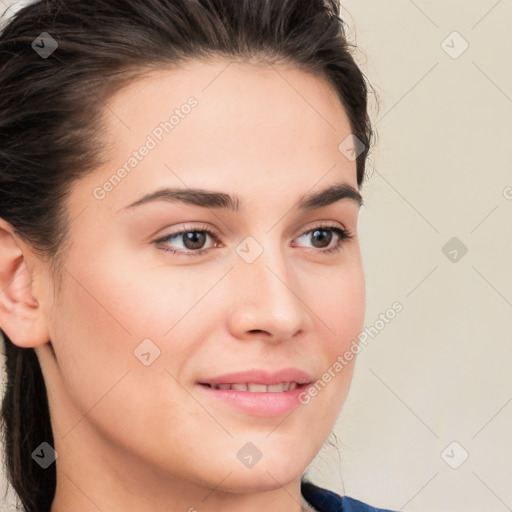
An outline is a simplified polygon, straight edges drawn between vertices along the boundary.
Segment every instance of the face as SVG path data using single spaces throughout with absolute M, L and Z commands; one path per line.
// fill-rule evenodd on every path
M 352 374 L 353 359 L 341 369 L 334 363 L 348 350 L 362 329 L 364 312 L 364 283 L 357 231 L 359 204 L 346 190 L 357 189 L 356 162 L 345 157 L 338 147 L 351 133 L 349 121 L 333 89 L 322 80 L 291 67 L 269 67 L 218 60 L 210 63 L 192 62 L 178 69 L 154 71 L 116 94 L 105 109 L 105 135 L 112 149 L 110 162 L 75 183 L 67 202 L 72 243 L 64 267 L 60 300 L 46 302 L 50 343 L 37 348 L 49 390 L 57 451 L 100 460 L 128 478 L 129 471 L 164 479 L 171 475 L 195 484 L 235 491 L 277 487 L 300 477 L 329 436 L 346 396 Z M 214 391 L 200 384 L 229 373 L 262 370 L 272 373 L 290 367 L 304 372 L 317 387 L 317 394 L 297 393 L 257 393 L 229 391 Z M 304 205 L 305 198 L 341 184 L 335 201 Z M 183 193 L 161 193 L 151 201 L 147 196 L 160 189 L 177 189 Z M 223 196 L 191 194 L 191 188 Z M 71 458 L 60 457 L 58 462 L 63 469 Z M 237 382 L 258 382 L 257 375 Z M 281 380 L 294 382 L 296 374 L 290 374 Z M 235 200 L 228 208 L 227 195 Z

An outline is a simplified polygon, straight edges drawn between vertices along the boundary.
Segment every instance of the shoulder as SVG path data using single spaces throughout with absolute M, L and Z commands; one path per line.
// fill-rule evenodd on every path
M 327 489 L 315 485 L 310 482 L 303 481 L 301 484 L 301 492 L 306 501 L 311 505 L 319 512 L 395 512 L 388 509 L 377 508 L 354 498 L 347 496 L 342 497 L 336 493 Z

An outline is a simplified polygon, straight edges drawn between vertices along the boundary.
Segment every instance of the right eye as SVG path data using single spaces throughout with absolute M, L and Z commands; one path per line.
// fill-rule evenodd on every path
M 217 240 L 216 234 L 205 226 L 201 226 L 196 228 L 187 228 L 170 234 L 155 241 L 154 244 L 164 244 L 160 249 L 177 255 L 192 256 L 196 256 L 204 254 L 211 249 L 204 249 L 197 245 L 202 245 L 208 236 L 216 240 Z M 168 242 L 176 239 L 181 240 L 185 244 L 189 245 L 189 247 L 184 246 L 184 250 L 177 250 L 169 247 Z

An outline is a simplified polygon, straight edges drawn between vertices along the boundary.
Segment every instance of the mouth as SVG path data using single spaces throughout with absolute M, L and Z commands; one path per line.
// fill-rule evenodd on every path
M 197 387 L 205 398 L 212 401 L 212 405 L 226 413 L 230 413 L 235 410 L 252 416 L 269 417 L 278 417 L 288 414 L 302 405 L 301 396 L 313 382 L 301 383 L 287 381 L 282 383 L 267 385 L 259 383 L 227 383 L 223 384 L 197 383 Z
M 257 383 L 245 383 L 221 384 L 199 383 L 201 385 L 212 389 L 221 390 L 225 390 L 244 391 L 254 393 L 279 393 L 291 391 L 300 388 L 306 388 L 310 383 L 304 384 L 300 384 L 296 382 L 283 382 L 276 384 L 268 385 Z

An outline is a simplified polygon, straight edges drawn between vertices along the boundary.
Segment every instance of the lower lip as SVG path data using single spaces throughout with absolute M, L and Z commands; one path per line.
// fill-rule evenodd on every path
M 286 414 L 303 404 L 299 400 L 299 395 L 307 390 L 312 383 L 301 385 L 292 390 L 280 392 L 255 392 L 232 390 L 224 390 L 211 388 L 205 385 L 197 384 L 200 389 L 209 396 L 217 399 L 246 411 L 254 415 L 263 416 L 278 416 Z

